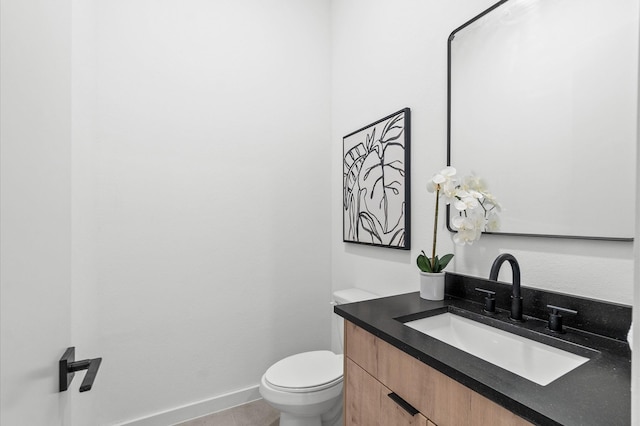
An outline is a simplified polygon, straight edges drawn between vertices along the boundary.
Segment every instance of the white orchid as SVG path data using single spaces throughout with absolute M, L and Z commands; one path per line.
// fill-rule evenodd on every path
M 455 243 L 460 245 L 471 244 L 479 239 L 484 231 L 495 231 L 499 229 L 500 224 L 497 212 L 501 211 L 501 206 L 492 194 L 488 191 L 486 181 L 474 174 L 463 177 L 459 183 L 456 177 L 456 168 L 449 166 L 432 176 L 427 185 L 428 192 L 436 194 L 432 255 L 429 259 L 423 250 L 417 259 L 418 267 L 425 272 L 441 272 L 447 265 L 453 256 L 452 254 L 445 255 L 440 258 L 436 255 L 437 233 L 437 224 L 440 198 L 447 205 L 452 204 L 459 214 L 452 219 L 452 225 L 456 232 L 453 238 Z
M 458 193 L 458 197 L 454 204 L 460 215 L 452 220 L 452 226 L 457 232 L 453 239 L 458 245 L 471 244 L 479 239 L 483 231 L 495 231 L 499 229 L 500 225 L 499 218 L 497 214 L 501 210 L 501 206 L 496 199 L 488 190 L 486 182 L 475 175 L 463 177 Z
M 484 197 L 484 199 L 483 203 L 487 208 L 487 210 L 494 210 L 501 213 L 502 209 L 501 205 L 493 195 L 487 191 L 483 193 Z
M 478 200 L 482 199 L 482 194 L 475 191 L 471 192 L 461 189 L 456 192 L 456 199 L 454 202 L 454 207 L 459 211 L 473 210 L 473 209 L 477 208 L 479 204 Z
M 434 183 L 440 184 L 444 183 L 444 182 L 452 180 L 455 176 L 457 172 L 455 168 L 451 166 L 448 166 L 442 170 L 438 173 L 435 174 L 432 179 Z
M 464 177 L 461 185 L 463 188 L 468 190 L 471 189 L 475 190 L 479 192 L 486 192 L 487 188 L 486 181 L 472 173 L 472 174 Z
M 480 233 L 477 227 L 476 221 L 469 217 L 459 216 L 453 218 L 452 223 L 453 226 L 457 231 L 453 238 L 455 243 L 460 245 L 471 244 L 479 238 L 478 235 Z
M 441 196 L 443 202 L 447 205 L 451 204 L 457 200 L 457 195 L 458 191 L 455 180 L 450 181 L 446 182 L 442 185 L 441 192 L 440 196 Z
M 428 192 L 436 192 L 443 189 L 445 187 L 455 187 L 455 181 L 456 169 L 453 167 L 447 167 L 438 173 L 434 174 L 431 179 L 427 184 L 427 188 Z
M 496 231 L 500 229 L 500 219 L 497 213 L 495 212 L 490 212 L 487 217 L 486 226 L 485 224 L 485 229 L 490 232 Z
M 474 210 L 476 211 L 469 212 L 467 216 L 458 216 L 452 219 L 452 226 L 458 231 L 454 236 L 454 242 L 460 245 L 471 244 L 480 239 L 482 232 L 486 230 L 486 221 L 483 214 L 478 211 L 480 210 Z
M 439 202 L 442 195 L 444 201 L 447 205 L 456 200 L 456 196 L 457 186 L 455 178 L 456 174 L 456 168 L 449 166 L 439 172 L 433 175 L 431 179 L 427 184 L 427 191 L 431 193 L 436 192 L 436 197 L 432 254 L 429 259 L 423 250 L 417 259 L 417 264 L 420 269 L 425 272 L 435 273 L 440 272 L 445 268 L 453 256 L 452 254 L 448 254 L 439 259 L 436 255 L 437 233 L 437 224 L 439 209 Z

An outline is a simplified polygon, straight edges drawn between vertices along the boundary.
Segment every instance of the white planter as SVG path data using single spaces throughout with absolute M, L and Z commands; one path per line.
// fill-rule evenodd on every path
M 420 297 L 427 300 L 433 300 L 435 301 L 444 299 L 445 279 L 445 272 L 435 273 L 429 273 L 420 271 Z

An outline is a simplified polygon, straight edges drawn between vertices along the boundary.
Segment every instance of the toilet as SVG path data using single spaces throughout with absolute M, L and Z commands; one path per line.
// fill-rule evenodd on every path
M 289 356 L 273 364 L 262 376 L 259 391 L 265 401 L 280 412 L 280 426 L 342 426 L 343 356 L 343 330 L 342 319 L 334 313 L 339 343 L 340 355 L 328 350 L 312 351 Z M 332 305 L 349 303 L 378 298 L 379 296 L 358 288 L 352 288 L 334 292 Z

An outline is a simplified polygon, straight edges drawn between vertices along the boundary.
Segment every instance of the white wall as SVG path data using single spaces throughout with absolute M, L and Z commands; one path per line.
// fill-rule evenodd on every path
M 86 350 L 105 358 L 89 403 L 96 409 L 94 422 L 101 424 L 124 422 L 256 385 L 269 364 L 289 354 L 329 347 L 330 287 L 330 183 L 327 179 L 330 150 L 330 4 L 323 1 L 270 0 L 218 1 L 109 1 L 77 2 L 74 12 L 74 296 L 90 305 L 75 312 L 74 317 L 90 316 L 88 325 L 76 325 L 73 332 L 87 343 Z
M 492 4 L 493 0 L 460 0 L 448 2 L 353 0 L 333 2 L 333 14 L 332 183 L 333 200 L 332 215 L 332 280 L 334 289 L 357 286 L 383 294 L 399 293 L 418 290 L 418 271 L 414 260 L 421 249 L 431 250 L 434 198 L 425 189 L 427 179 L 446 165 L 447 41 L 450 32 Z M 412 164 L 412 250 L 408 252 L 346 244 L 342 242 L 341 206 L 341 139 L 346 134 L 405 106 L 412 108 L 411 160 Z M 493 260 L 500 252 L 512 252 L 520 262 L 524 285 L 630 304 L 633 296 L 633 244 L 629 243 L 486 236 L 471 247 L 454 247 L 450 233 L 445 229 L 442 214 L 438 246 L 440 255 L 452 251 L 456 256 L 447 270 L 487 277 Z M 510 269 L 505 267 L 501 279 L 510 280 Z M 636 87 L 635 77 L 628 87 Z
M 99 326 L 100 320 L 97 310 L 100 305 L 97 269 L 96 247 L 99 225 L 93 209 L 97 198 L 95 168 L 95 144 L 90 141 L 95 140 L 96 92 L 96 77 L 95 73 L 96 45 L 94 2 L 83 0 L 72 0 L 72 42 L 71 61 L 73 76 L 71 83 L 71 101 L 73 122 L 72 129 L 71 168 L 72 246 L 72 314 L 71 329 L 72 337 L 79 358 L 104 356 L 104 349 L 102 343 L 103 336 Z M 72 415 L 72 426 L 95 424 L 104 396 L 105 387 L 101 385 L 110 360 L 105 358 L 98 374 L 96 384 L 89 393 L 70 392 L 74 400 Z
M 70 83 L 71 79 L 71 5 L 69 0 L 42 1 L 22 0 L 3 0 L 0 7 L 0 248 L 0 425 L 67 426 L 70 416 L 68 393 L 59 393 L 58 361 L 71 342 L 70 294 L 71 290 L 71 211 L 70 207 L 71 121 Z

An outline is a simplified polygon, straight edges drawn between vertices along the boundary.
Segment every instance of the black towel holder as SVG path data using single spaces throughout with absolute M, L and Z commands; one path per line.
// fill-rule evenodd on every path
M 67 348 L 59 362 L 59 391 L 62 392 L 67 390 L 74 376 L 76 371 L 87 370 L 87 372 L 81 384 L 79 391 L 84 392 L 91 390 L 94 381 L 102 360 L 102 358 L 87 359 L 79 361 L 75 361 L 75 346 Z

